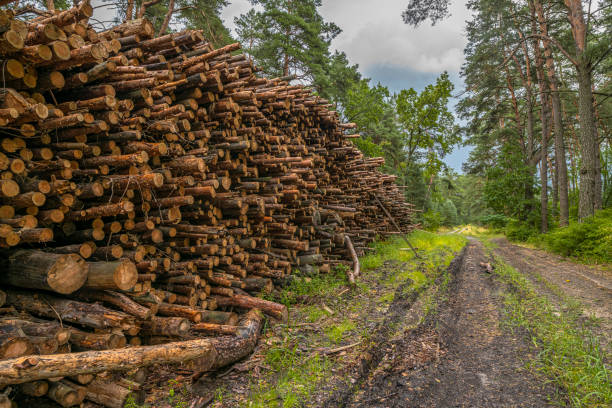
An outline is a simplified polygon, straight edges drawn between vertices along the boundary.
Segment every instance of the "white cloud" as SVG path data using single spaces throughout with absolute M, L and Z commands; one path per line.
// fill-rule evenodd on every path
M 458 72 L 463 61 L 463 52 L 466 42 L 464 34 L 465 21 L 469 16 L 465 0 L 453 1 L 451 7 L 452 16 L 432 27 L 427 21 L 416 29 L 403 23 L 401 15 L 409 0 L 324 0 L 320 11 L 326 20 L 335 22 L 343 31 L 333 42 L 333 48 L 346 52 L 351 62 L 360 64 L 364 70 L 376 65 L 384 65 L 408 68 L 412 70 L 424 72 L 439 72 L 445 70 L 452 72 Z M 235 0 L 222 13 L 227 25 L 233 28 L 233 17 L 250 10 L 249 0 Z

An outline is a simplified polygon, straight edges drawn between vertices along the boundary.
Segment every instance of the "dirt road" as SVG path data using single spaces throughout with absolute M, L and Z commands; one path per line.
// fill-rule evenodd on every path
M 503 237 L 492 241 L 499 247 L 494 250 L 503 260 L 529 278 L 541 295 L 546 296 L 555 305 L 561 304 L 564 297 L 579 301 L 585 318 L 593 316 L 599 320 L 600 325 L 593 327 L 593 331 L 602 339 L 602 345 L 610 351 L 612 338 L 612 270 L 608 268 L 582 265 L 565 260 L 558 256 L 543 251 L 531 249 L 511 244 Z
M 513 334 L 501 328 L 502 308 L 500 297 L 500 288 L 492 276 L 484 271 L 479 262 L 486 262 L 482 243 L 472 240 L 466 249 L 462 261 L 453 270 L 454 277 L 448 296 L 449 300 L 441 305 L 437 316 L 417 329 L 407 332 L 405 336 L 381 347 L 385 347 L 386 354 L 358 392 L 345 395 L 345 400 L 336 406 L 353 407 L 539 407 L 548 406 L 550 397 L 558 391 L 524 368 L 530 352 L 521 333 Z

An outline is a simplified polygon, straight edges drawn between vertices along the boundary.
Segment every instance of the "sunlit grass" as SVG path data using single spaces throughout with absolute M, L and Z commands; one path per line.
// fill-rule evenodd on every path
M 274 407 L 291 408 L 299 406 L 302 400 L 313 392 L 328 370 L 330 362 L 326 357 L 316 355 L 305 359 L 293 344 L 286 343 L 270 349 L 266 352 L 265 361 L 272 370 L 279 374 L 273 386 L 265 381 L 257 381 L 253 382 L 250 398 L 243 406 L 253 408 L 261 408 Z
M 418 253 L 424 255 L 423 257 L 426 261 L 435 256 L 432 252 L 448 252 L 444 262 L 447 266 L 454 256 L 454 253 L 459 251 L 465 245 L 466 239 L 460 235 L 454 234 L 441 235 L 424 231 L 415 231 L 407 237 L 411 245 L 416 248 Z M 365 271 L 376 269 L 381 267 L 385 261 L 394 260 L 400 262 L 407 262 L 415 260 L 415 256 L 408 243 L 400 237 L 395 236 L 383 241 L 378 241 L 371 245 L 375 252 L 360 258 L 361 268 Z

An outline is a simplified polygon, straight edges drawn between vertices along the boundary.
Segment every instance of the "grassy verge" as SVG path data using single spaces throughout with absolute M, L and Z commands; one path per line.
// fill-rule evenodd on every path
M 512 289 L 504 294 L 507 318 L 510 326 L 526 329 L 538 354 L 534 367 L 562 387 L 567 393 L 567 398 L 572 407 L 612 407 L 612 374 L 605 364 L 605 358 L 597 340 L 582 317 L 580 304 L 564 297 L 566 303 L 559 311 L 544 297 L 538 294 L 528 279 L 491 252 L 496 264 L 495 275 Z M 490 251 L 492 244 L 486 244 Z
M 396 288 L 408 283 L 406 290 L 422 290 L 429 286 L 447 267 L 466 242 L 466 238 L 456 235 L 439 235 L 419 231 L 410 235 L 409 240 L 418 250 L 423 259 L 416 259 L 411 251 L 404 250 L 407 244 L 399 237 L 375 243 L 371 254 L 361 258 L 362 273 L 355 289 L 348 289 L 345 271 L 341 269 L 310 278 L 298 278 L 280 292 L 276 299 L 290 306 L 290 324 L 269 328 L 262 338 L 263 348 L 260 354 L 260 375 L 252 376 L 245 398 L 239 401 L 232 401 L 230 405 L 255 408 L 272 407 L 288 408 L 301 406 L 311 400 L 314 394 L 333 376 L 341 378 L 341 367 L 357 359 L 361 350 L 370 345 L 370 339 L 377 324 L 384 320 L 386 310 L 393 302 Z M 220 392 L 213 407 L 222 407 L 230 395 Z M 330 350 L 350 346 L 345 351 L 329 354 Z

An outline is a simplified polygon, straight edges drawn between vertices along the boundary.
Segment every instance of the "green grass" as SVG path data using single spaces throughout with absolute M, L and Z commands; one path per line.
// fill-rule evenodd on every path
M 180 383 L 176 380 L 168 380 L 168 394 L 166 397 L 169 408 L 187 408 L 191 399 L 190 393 L 185 385 Z M 124 408 L 153 408 L 147 404 L 143 405 L 138 404 L 135 398 L 134 394 L 129 394 L 123 405 Z
M 568 303 L 559 311 L 544 297 L 537 294 L 531 283 L 521 274 L 495 256 L 496 265 L 495 272 L 501 280 L 513 289 L 505 293 L 505 305 L 508 322 L 511 327 L 519 327 L 527 329 L 537 353 L 537 357 L 534 366 L 539 371 L 551 379 L 565 390 L 570 404 L 574 407 L 612 407 L 612 395 L 611 374 L 604 364 L 604 355 L 597 340 L 581 318 L 581 309 L 573 302 Z
M 419 253 L 425 255 L 425 261 L 429 261 L 431 257 L 437 259 L 436 253 L 442 252 L 446 253 L 443 264 L 448 265 L 454 256 L 454 252 L 458 252 L 465 245 L 466 239 L 459 235 L 454 234 L 444 235 L 440 235 L 424 231 L 414 231 L 408 238 L 409 242 L 415 247 Z M 375 242 L 371 247 L 375 249 L 374 253 L 360 258 L 361 267 L 363 271 L 367 271 L 380 268 L 385 261 L 393 260 L 401 262 L 415 261 L 414 253 L 408 249 L 408 245 L 401 237 L 393 237 L 387 240 Z
M 325 297 L 338 292 L 339 288 L 347 285 L 346 269 L 339 267 L 326 274 L 320 274 L 312 278 L 296 276 L 286 288 L 281 292 L 280 299 L 275 299 L 289 307 L 299 302 L 300 299 L 306 297 Z
M 314 305 L 307 305 L 302 308 L 303 315 L 305 316 L 308 323 L 314 323 L 318 321 L 322 318 L 330 315 L 330 313 L 319 307 Z
M 568 227 L 555 229 L 547 234 L 537 237 L 535 244 L 540 244 L 546 249 L 564 256 L 575 258 L 583 262 L 592 263 L 612 263 L 612 209 L 608 209 L 597 212 L 595 216 L 587 218 L 581 223 L 572 221 Z
M 318 384 L 324 379 L 324 375 L 328 371 L 330 363 L 326 357 L 315 355 L 311 357 L 305 357 L 297 350 L 297 346 L 286 343 L 270 349 L 266 352 L 265 361 L 273 371 L 279 374 L 272 384 L 266 381 L 258 381 L 253 384 L 250 397 L 244 406 L 251 408 L 277 407 L 288 408 L 299 406 L 300 402 L 306 397 L 314 392 Z
M 291 307 L 290 323 L 271 339 L 273 345 L 265 351 L 265 363 L 271 369 L 253 379 L 248 399 L 242 406 L 247 407 L 278 407 L 289 408 L 302 406 L 331 374 L 331 365 L 338 366 L 333 357 L 327 357 L 311 350 L 322 347 L 327 349 L 354 342 L 367 343 L 371 333 L 370 317 L 384 318 L 384 312 L 393 301 L 396 288 L 410 281 L 405 290 L 423 289 L 434 281 L 466 243 L 466 238 L 456 235 L 437 235 L 433 233 L 419 231 L 409 235 L 410 242 L 419 249 L 422 259 L 415 259 L 412 251 L 401 251 L 408 245 L 399 237 L 373 243 L 374 253 L 360 259 L 362 274 L 357 280 L 355 287 L 346 291 L 349 287 L 346 275 L 346 268 L 337 268 L 328 274 L 321 274 L 311 277 L 297 277 L 284 289 L 276 300 Z M 300 330 L 304 323 L 313 324 L 318 328 L 307 337 Z M 402 265 L 379 270 L 385 261 L 400 261 Z M 367 307 L 380 310 L 380 315 L 367 315 Z M 324 305 L 331 306 L 333 314 L 326 311 Z M 342 290 L 346 293 L 341 300 L 337 296 Z
M 349 331 L 355 330 L 356 326 L 355 322 L 346 319 L 339 324 L 330 326 L 325 329 L 325 333 L 332 342 L 337 344 L 341 342 L 343 338 L 345 333 Z
M 485 238 L 491 238 L 492 234 L 505 235 L 510 241 L 524 243 L 570 258 L 582 263 L 593 264 L 612 264 L 612 209 L 608 209 L 597 211 L 594 216 L 589 217 L 580 222 L 571 219 L 568 227 L 552 227 L 547 234 L 541 234 L 537 227 L 522 220 L 510 219 L 502 226 L 492 226 L 492 230 L 483 234 L 479 233 L 469 234 Z

